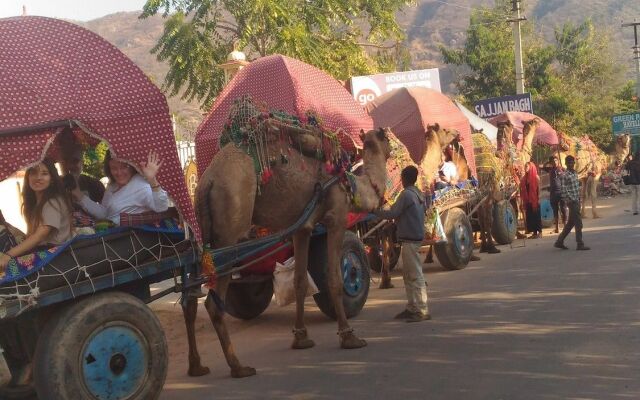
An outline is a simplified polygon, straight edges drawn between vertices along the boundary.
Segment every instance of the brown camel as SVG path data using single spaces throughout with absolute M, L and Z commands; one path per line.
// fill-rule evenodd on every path
M 618 162 L 623 165 L 627 157 L 630 153 L 631 141 L 631 135 L 626 134 L 616 136 L 615 144 L 615 148 L 614 152 L 612 156 L 614 162 Z
M 599 218 L 597 211 L 597 184 L 603 171 L 606 169 L 606 163 L 600 151 L 591 140 L 584 140 L 561 133 L 560 134 L 560 153 L 559 151 L 560 159 L 563 165 L 567 156 L 572 155 L 575 159 L 575 167 L 580 183 L 580 193 L 581 213 L 583 218 L 586 217 L 585 212 L 585 207 L 588 200 L 591 204 L 592 218 Z
M 521 165 L 524 166 L 527 162 L 531 161 L 533 152 L 533 141 L 537 127 L 539 126 L 541 122 L 540 118 L 537 117 L 531 120 L 523 122 L 523 143 L 519 153 Z M 521 174 L 525 171 L 521 170 Z
M 291 151 L 286 162 L 275 162 L 270 170 L 274 173 L 268 182 L 261 185 L 258 193 L 258 180 L 254 167 L 254 160 L 241 148 L 229 143 L 218 152 L 202 175 L 196 191 L 196 210 L 205 243 L 218 248 L 235 244 L 247 236 L 252 224 L 278 231 L 289 227 L 301 216 L 306 205 L 313 196 L 317 184 L 327 182 L 332 177 L 325 170 L 324 162 L 315 157 L 306 156 L 297 151 Z M 379 206 L 383 197 L 386 180 L 386 162 L 390 152 L 387 131 L 382 129 L 363 133 L 363 175 L 351 177 L 355 193 L 350 193 L 344 184 L 333 184 L 323 195 L 322 200 L 303 226 L 293 236 L 295 256 L 294 282 L 296 293 L 296 315 L 292 348 L 303 349 L 313 347 L 314 343 L 308 336 L 304 321 L 304 303 L 307 287 L 308 250 L 312 231 L 316 223 L 323 223 L 327 230 L 328 262 L 328 287 L 337 315 L 340 344 L 342 348 L 352 349 L 366 346 L 366 341 L 357 337 L 348 323 L 342 301 L 342 282 L 340 270 L 341 250 L 349 211 L 371 211 Z M 205 306 L 216 330 L 233 377 L 243 377 L 255 374 L 255 369 L 241 365 L 234 352 L 217 298 L 224 300 L 230 277 L 226 275 L 218 278 L 215 293 L 209 291 Z M 188 298 L 184 306 L 189 345 L 189 375 L 196 376 L 208 373 L 208 368 L 202 366 L 196 344 L 194 323 L 197 310 L 197 299 Z M 268 154 L 280 154 L 282 148 L 281 129 L 268 129 L 265 142 Z
M 420 162 L 423 173 L 427 178 L 430 185 L 432 185 L 437 173 L 439 167 L 442 161 L 442 156 L 443 152 L 448 145 L 459 136 L 459 132 L 454 129 L 447 129 L 441 128 L 439 124 L 437 123 L 433 125 L 428 125 L 425 134 L 425 152 Z
M 487 252 L 491 254 L 500 253 L 500 250 L 495 247 L 492 230 L 493 228 L 493 210 L 495 205 L 505 197 L 500 189 L 500 183 L 506 184 L 505 180 L 511 177 L 509 174 L 504 172 L 508 171 L 508 165 L 507 160 L 500 158 L 496 156 L 496 150 L 486 136 L 481 132 L 477 132 L 472 135 L 474 146 L 474 152 L 476 159 L 476 166 L 478 175 L 479 189 L 483 197 L 483 202 L 478 211 L 478 217 L 480 228 L 480 235 L 481 243 L 480 252 Z
M 465 155 L 464 149 L 461 143 L 461 138 L 459 135 L 450 143 L 453 148 L 452 157 L 452 161 L 455 163 L 459 181 L 465 181 L 469 179 L 472 175 Z

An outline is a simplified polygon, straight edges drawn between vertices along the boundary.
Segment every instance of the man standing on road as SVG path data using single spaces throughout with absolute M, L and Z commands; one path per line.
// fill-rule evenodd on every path
M 397 227 L 397 233 L 398 239 L 401 244 L 401 253 L 404 285 L 408 302 L 406 309 L 394 317 L 398 319 L 404 319 L 408 322 L 418 322 L 432 319 L 428 310 L 426 284 L 422 269 L 422 264 L 418 252 L 424 239 L 425 199 L 424 195 L 415 185 L 419 170 L 414 166 L 408 166 L 402 170 L 401 175 L 402 184 L 404 189 L 390 209 L 384 210 L 377 210 L 373 213 L 382 218 L 394 219 Z
M 551 156 L 548 163 L 544 169 L 549 175 L 550 181 L 550 203 L 553 211 L 555 228 L 554 233 L 559 233 L 559 217 L 562 216 L 562 224 L 566 225 L 566 215 L 564 202 L 562 202 L 560 176 L 562 170 L 559 166 L 559 162 L 557 156 Z
M 569 210 L 569 215 L 567 223 L 554 245 L 554 247 L 567 250 L 569 248 L 564 245 L 564 240 L 575 226 L 575 233 L 577 245 L 577 250 L 590 250 L 590 248 L 584 245 L 582 234 L 582 224 L 580 204 L 580 185 L 575 168 L 575 158 L 572 156 L 567 156 L 565 161 L 567 170 L 560 175 L 561 191 L 561 196 Z
M 640 187 L 640 151 L 635 153 L 633 158 L 628 162 L 626 167 L 629 171 L 629 186 L 631 187 L 632 197 L 632 209 L 633 215 L 638 215 L 638 198 Z

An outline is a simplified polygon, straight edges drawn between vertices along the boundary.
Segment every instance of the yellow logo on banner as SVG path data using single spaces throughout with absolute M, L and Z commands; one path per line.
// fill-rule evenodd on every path
M 194 160 L 190 160 L 185 168 L 185 178 L 187 189 L 192 202 L 193 204 L 197 185 L 197 168 L 196 164 Z

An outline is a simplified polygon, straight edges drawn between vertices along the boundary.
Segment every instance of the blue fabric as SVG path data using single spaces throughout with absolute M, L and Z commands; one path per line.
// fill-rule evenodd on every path
M 94 234 L 88 235 L 78 235 L 61 245 L 22 256 L 12 259 L 7 266 L 6 270 L 0 274 L 0 285 L 5 285 L 22 279 L 41 270 L 46 265 L 52 261 L 58 255 L 74 243 L 81 240 L 98 238 L 117 233 L 134 230 L 171 234 L 184 234 L 184 232 L 174 220 L 166 219 L 156 224 L 131 227 L 117 227 Z

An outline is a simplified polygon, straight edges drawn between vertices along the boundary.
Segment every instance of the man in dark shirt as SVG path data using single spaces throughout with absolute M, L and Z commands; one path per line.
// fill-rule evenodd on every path
M 566 162 L 567 170 L 560 174 L 561 194 L 563 199 L 569 209 L 569 217 L 567 223 L 555 242 L 554 247 L 567 250 L 569 248 L 564 245 L 564 241 L 572 229 L 575 228 L 575 233 L 577 245 L 577 250 L 590 250 L 590 248 L 584 245 L 582 233 L 583 224 L 582 223 L 580 208 L 580 185 L 575 168 L 575 158 L 572 156 L 567 156 L 565 162 Z
M 559 165 L 558 156 L 551 156 L 548 163 L 544 169 L 549 175 L 550 181 L 550 202 L 554 216 L 555 233 L 559 233 L 559 217 L 561 214 L 563 226 L 566 223 L 566 217 L 565 204 L 562 199 L 561 192 L 560 179 L 559 175 L 562 171 L 562 169 Z

